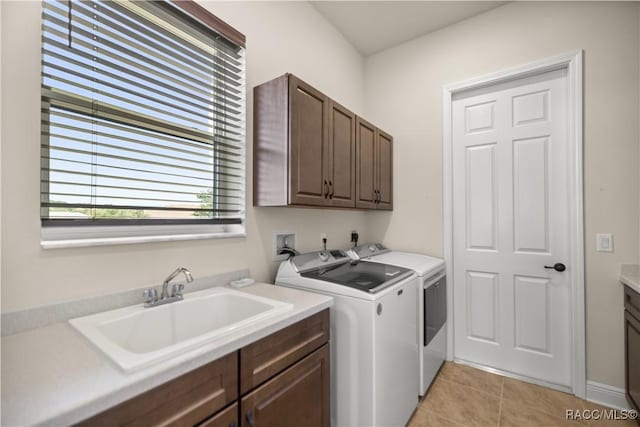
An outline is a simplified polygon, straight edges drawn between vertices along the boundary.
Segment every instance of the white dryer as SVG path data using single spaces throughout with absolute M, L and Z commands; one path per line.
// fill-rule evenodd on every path
M 348 253 L 354 259 L 376 262 L 408 268 L 416 272 L 420 283 L 417 294 L 417 339 L 419 351 L 419 363 L 420 381 L 418 394 L 423 397 L 446 357 L 446 281 L 444 260 L 420 254 L 396 251 L 392 251 L 379 243 L 355 246 Z
M 418 281 L 416 274 L 407 268 L 351 259 L 343 250 L 315 252 L 296 256 L 280 264 L 275 284 L 333 296 L 334 302 L 330 310 L 331 334 L 331 410 L 333 427 L 405 426 L 419 401 L 415 392 L 419 382 L 417 374 L 418 356 L 418 347 L 415 339 L 417 310 L 413 296 L 417 293 Z

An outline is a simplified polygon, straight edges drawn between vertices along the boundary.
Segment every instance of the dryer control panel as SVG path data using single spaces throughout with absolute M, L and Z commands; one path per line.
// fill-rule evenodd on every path
M 368 243 L 370 244 L 365 244 L 354 247 L 352 250 L 357 256 L 360 259 L 368 258 L 368 257 L 385 253 L 390 252 L 390 250 L 380 243 Z

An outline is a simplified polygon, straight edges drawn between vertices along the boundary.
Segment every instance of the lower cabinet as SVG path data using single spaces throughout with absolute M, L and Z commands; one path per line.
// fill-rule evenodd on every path
M 329 344 L 324 346 L 264 384 L 242 398 L 241 427 L 264 427 L 268 426 L 289 427 L 326 427 L 330 426 L 329 413 Z
M 205 365 L 122 403 L 80 423 L 81 426 L 103 426 L 107 427 L 116 426 L 177 426 L 196 425 L 238 399 L 238 356 L 235 352 Z
M 133 398 L 77 424 L 83 426 L 137 426 L 270 427 L 330 427 L 329 356 L 329 310 L 326 309 L 236 351 Z
M 239 409 L 238 403 L 233 403 L 232 405 L 207 419 L 198 426 L 201 427 L 239 427 L 238 419 L 238 415 Z
M 625 311 L 624 315 L 625 323 L 625 380 L 626 398 L 630 405 L 636 410 L 640 410 L 640 366 L 637 361 L 640 361 L 640 294 L 625 286 Z

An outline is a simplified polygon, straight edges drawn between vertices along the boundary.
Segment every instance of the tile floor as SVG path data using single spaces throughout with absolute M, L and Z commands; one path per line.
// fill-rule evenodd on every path
M 606 409 L 600 406 L 561 392 L 497 375 L 455 363 L 447 362 L 443 367 L 407 427 L 492 426 L 511 426 L 515 427 L 542 426 L 572 426 L 576 427 L 587 426 L 612 425 L 622 427 L 638 427 L 635 421 L 575 421 L 566 419 L 565 409 Z

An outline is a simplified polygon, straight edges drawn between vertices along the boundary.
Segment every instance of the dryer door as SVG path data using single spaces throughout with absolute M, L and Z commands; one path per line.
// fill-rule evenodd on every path
M 424 322 L 424 330 L 423 345 L 427 346 L 436 335 L 446 321 L 446 277 L 443 277 L 425 289 L 423 293 L 425 311 Z

